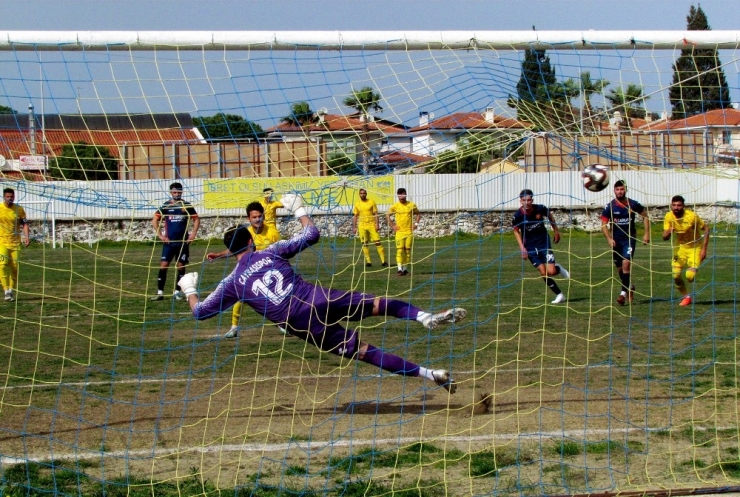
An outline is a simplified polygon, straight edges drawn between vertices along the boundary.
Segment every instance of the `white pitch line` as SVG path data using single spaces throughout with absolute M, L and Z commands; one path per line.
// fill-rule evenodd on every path
M 37 384 L 0 386 L 0 391 L 9 390 L 37 388 L 41 389 L 46 388 L 100 386 L 134 384 L 146 384 L 168 382 L 193 382 L 204 381 L 211 382 L 215 379 L 211 377 L 201 377 L 197 378 L 177 378 L 140 379 L 108 381 L 70 382 L 47 384 Z M 566 366 L 562 367 L 526 368 L 497 370 L 497 373 L 520 373 L 543 371 L 581 370 L 587 366 Z M 234 376 L 232 377 L 218 377 L 217 380 L 242 382 L 252 380 L 259 382 L 279 379 L 275 376 L 240 377 Z M 348 375 L 331 374 L 318 377 L 313 375 L 280 375 L 279 380 L 299 380 L 307 378 L 336 378 L 347 377 Z M 630 368 L 665 367 L 685 365 L 691 365 L 691 362 L 675 362 L 660 364 L 653 363 L 649 364 L 642 363 L 630 365 Z M 356 375 L 358 379 L 384 378 L 389 379 L 403 379 L 402 375 L 389 374 L 365 375 Z M 601 364 L 587 367 L 591 369 L 597 369 L 616 368 L 621 366 Z M 455 375 L 462 376 L 480 374 L 480 371 L 455 371 Z
M 323 452 L 328 446 L 335 447 L 343 447 L 373 445 L 401 445 L 422 442 L 419 438 L 406 437 L 393 439 L 374 439 L 301 442 L 270 444 L 257 443 L 253 444 L 230 444 L 226 445 L 201 447 L 195 446 L 176 449 L 139 450 L 123 451 L 97 452 L 88 454 L 79 452 L 63 454 L 53 453 L 53 459 L 62 459 L 79 460 L 86 459 L 98 459 L 102 456 L 119 459 L 140 458 L 146 456 L 157 457 L 166 455 L 191 453 L 200 454 L 208 454 L 226 452 L 282 452 L 293 449 L 309 454 Z M 663 431 L 663 428 L 622 428 L 614 429 L 576 430 L 556 432 L 535 432 L 515 434 L 499 434 L 475 436 L 443 436 L 433 438 L 434 442 L 471 442 L 498 440 L 509 440 L 513 438 L 526 439 L 534 439 L 573 438 L 585 436 L 623 434 L 635 432 Z M 15 464 L 29 461 L 34 462 L 49 461 L 50 455 L 43 457 L 29 457 L 25 458 L 8 456 L 0 457 L 0 465 Z

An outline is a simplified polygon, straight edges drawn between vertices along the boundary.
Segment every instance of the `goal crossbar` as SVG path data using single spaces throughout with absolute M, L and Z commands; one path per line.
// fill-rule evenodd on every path
M 150 50 L 154 48 L 181 50 L 314 50 L 319 46 L 324 50 L 401 50 L 476 49 L 520 50 L 528 48 L 541 49 L 598 49 L 603 48 L 656 50 L 682 48 L 689 45 L 698 48 L 732 49 L 740 46 L 740 31 L 732 30 L 706 31 L 590 31 L 274 31 L 13 31 L 0 31 L 0 50 L 106 50 Z

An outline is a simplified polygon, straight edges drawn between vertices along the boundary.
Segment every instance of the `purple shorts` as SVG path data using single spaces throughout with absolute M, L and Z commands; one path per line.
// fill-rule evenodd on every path
M 322 350 L 350 358 L 356 354 L 359 344 L 359 337 L 354 329 L 345 329 L 341 322 L 348 321 L 357 321 L 372 315 L 373 305 L 376 296 L 363 293 L 324 288 L 316 284 L 309 301 L 305 301 L 292 309 L 288 321 L 288 329 L 290 333 L 313 343 Z

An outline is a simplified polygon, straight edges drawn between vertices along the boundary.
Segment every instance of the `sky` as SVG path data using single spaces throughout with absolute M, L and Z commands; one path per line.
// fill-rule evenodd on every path
M 688 0 L 506 0 L 373 0 L 366 2 L 351 0 L 317 0 L 311 1 L 275 0 L 3 0 L 0 4 L 0 30 L 131 30 L 138 31 L 161 30 L 265 30 L 269 31 L 302 30 L 531 30 L 533 26 L 538 30 L 583 30 L 592 29 L 615 30 L 683 30 L 686 26 L 686 16 L 691 5 L 698 3 Z M 740 17 L 740 2 L 733 0 L 704 0 L 699 3 L 707 15 L 713 30 L 737 30 Z
M 436 60 L 420 72 L 421 87 L 409 82 L 394 84 L 393 64 L 378 64 L 358 56 L 339 63 L 327 59 L 315 60 L 313 69 L 321 65 L 322 75 L 312 74 L 310 62 L 298 67 L 304 54 L 275 62 L 251 56 L 246 65 L 237 53 L 230 62 L 209 67 L 209 84 L 221 85 L 212 96 L 199 78 L 197 58 L 184 66 L 190 72 L 186 88 L 177 81 L 179 65 L 164 85 L 157 81 L 157 71 L 174 67 L 163 53 L 155 70 L 143 63 L 134 68 L 85 55 L 85 65 L 78 63 L 80 52 L 55 55 L 67 64 L 45 64 L 42 77 L 37 63 L 26 53 L 0 56 L 0 103 L 24 112 L 30 101 L 41 101 L 45 113 L 88 112 L 188 112 L 194 115 L 211 115 L 219 111 L 241 115 L 269 127 L 287 113 L 290 102 L 309 100 L 315 110 L 324 106 L 334 113 L 348 113 L 341 100 L 357 84 L 382 88 L 386 108 L 380 116 L 411 125 L 423 109 L 442 114 L 463 110 L 482 109 L 492 104 L 507 112 L 506 99 L 514 91 L 520 70 L 517 52 L 503 53 L 501 66 L 498 61 L 471 62 L 461 71 L 434 71 L 454 62 L 453 58 Z M 368 1 L 224 0 L 0 0 L 0 31 L 251 31 L 446 31 L 523 31 L 642 30 L 684 30 L 690 6 L 697 4 L 689 0 L 546 0 L 459 0 L 374 0 Z M 610 54 L 596 61 L 587 55 L 576 61 L 553 54 L 561 78 L 577 77 L 581 62 L 597 77 L 622 85 L 639 80 L 651 97 L 646 102 L 647 109 L 659 113 L 666 110 L 666 92 L 659 89 L 670 83 L 672 54 L 659 60 L 644 50 L 646 72 L 632 74 L 621 57 Z M 740 2 L 733 0 L 703 0 L 701 4 L 713 30 L 738 30 Z M 146 98 L 135 97 L 141 81 L 168 87 L 166 97 L 156 96 L 157 88 L 147 88 Z M 732 56 L 722 61 L 734 67 L 730 82 L 734 100 L 740 100 L 740 85 Z M 661 82 L 648 74 L 654 64 L 660 64 Z M 334 79 L 321 88 L 321 79 Z M 495 79 L 508 70 L 505 81 Z M 48 82 L 44 90 L 38 79 Z M 45 53 L 45 61 L 56 57 Z M 121 51 L 112 58 L 127 55 Z M 181 56 L 187 60 L 194 52 Z

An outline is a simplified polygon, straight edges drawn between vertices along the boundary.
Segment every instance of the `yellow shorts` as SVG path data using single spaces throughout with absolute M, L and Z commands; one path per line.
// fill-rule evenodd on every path
M 698 268 L 701 262 L 700 257 L 701 247 L 689 247 L 681 246 L 676 249 L 674 249 L 672 263 L 672 267 L 680 269 L 683 268 Z
M 380 241 L 380 236 L 374 226 L 368 226 L 366 227 L 362 226 L 358 226 L 358 234 L 360 241 L 364 244 L 369 242 L 367 241 L 376 242 Z
M 413 241 L 414 239 L 413 232 L 397 232 L 395 238 L 396 244 L 396 248 L 401 249 L 411 249 L 413 246 Z
M 4 245 L 0 244 L 0 264 L 5 265 L 9 265 L 14 263 L 18 261 L 19 253 L 19 247 L 8 247 Z

